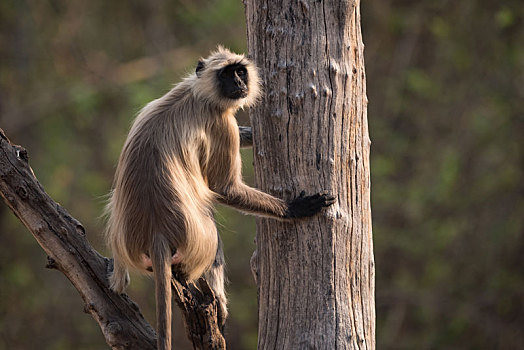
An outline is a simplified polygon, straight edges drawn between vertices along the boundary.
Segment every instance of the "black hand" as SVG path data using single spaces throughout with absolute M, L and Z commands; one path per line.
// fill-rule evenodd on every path
M 305 196 L 305 192 L 303 190 L 298 198 L 292 200 L 288 205 L 288 209 L 285 218 L 293 218 L 308 217 L 313 215 L 319 212 L 322 208 L 331 206 L 335 201 L 335 197 L 325 192 L 318 193 L 314 195 L 310 196 Z

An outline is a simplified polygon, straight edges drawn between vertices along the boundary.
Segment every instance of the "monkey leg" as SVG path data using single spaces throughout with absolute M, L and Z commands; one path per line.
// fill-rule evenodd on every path
M 119 294 L 123 292 L 129 283 L 130 279 L 129 274 L 127 269 L 124 265 L 120 264 L 118 259 L 114 257 L 113 262 L 113 270 L 109 276 L 109 285 L 110 289 Z
M 221 323 L 220 327 L 223 328 L 226 319 L 228 315 L 227 304 L 227 299 L 225 291 L 225 275 L 224 270 L 225 262 L 221 239 L 218 235 L 218 246 L 216 255 L 215 260 L 213 264 L 209 270 L 204 274 L 204 277 L 213 291 L 218 302 L 219 312 L 218 318 Z

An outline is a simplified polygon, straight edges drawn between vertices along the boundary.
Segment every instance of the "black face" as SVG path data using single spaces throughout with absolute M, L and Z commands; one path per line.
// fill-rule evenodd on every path
M 247 97 L 248 93 L 248 75 L 247 70 L 245 66 L 241 64 L 234 64 L 225 67 L 217 72 L 218 77 L 219 87 L 222 96 L 231 99 L 239 99 Z

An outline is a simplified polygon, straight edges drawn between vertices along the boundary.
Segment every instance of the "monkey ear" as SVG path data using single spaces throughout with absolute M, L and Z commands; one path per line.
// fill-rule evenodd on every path
M 197 64 L 195 74 L 196 72 L 197 77 L 200 77 L 201 74 L 203 69 L 204 69 L 204 63 L 201 58 Z

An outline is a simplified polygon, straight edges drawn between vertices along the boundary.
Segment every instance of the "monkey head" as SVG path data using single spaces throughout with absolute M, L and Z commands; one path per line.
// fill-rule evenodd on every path
M 215 52 L 212 52 L 210 56 L 204 59 L 200 59 L 197 65 L 193 79 L 195 79 L 193 92 L 197 94 L 199 98 L 216 107 L 231 108 L 248 107 L 256 103 L 261 93 L 260 82 L 257 69 L 253 63 L 243 55 L 239 55 L 219 46 Z

